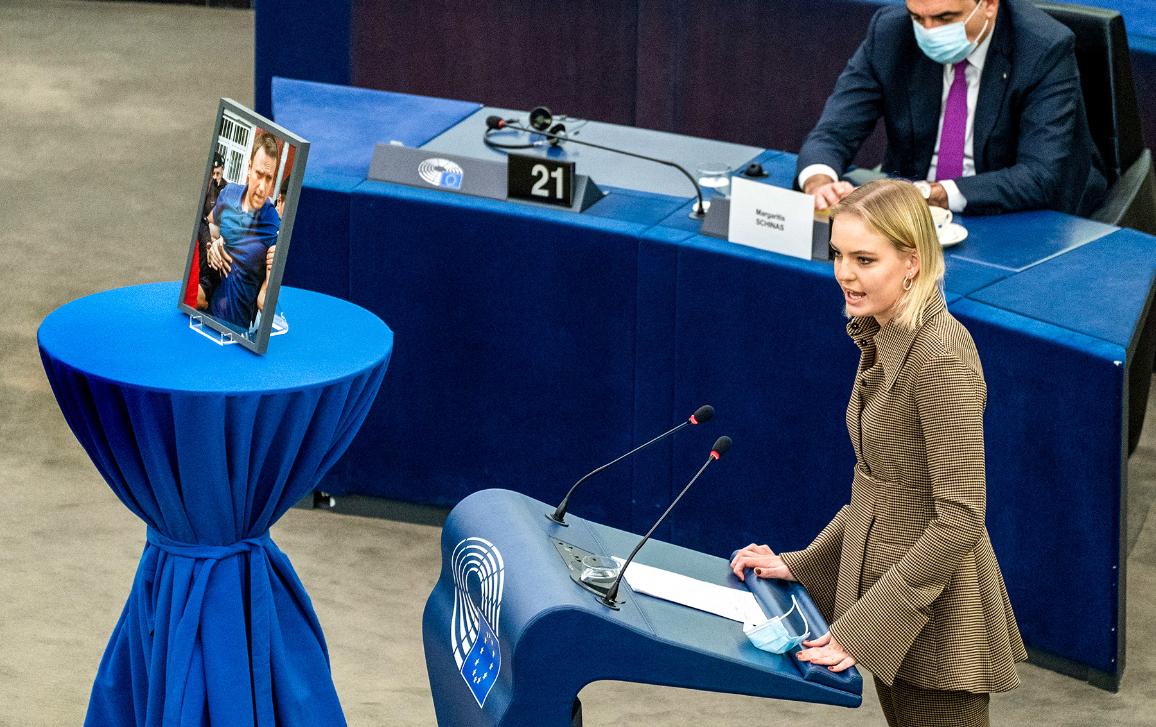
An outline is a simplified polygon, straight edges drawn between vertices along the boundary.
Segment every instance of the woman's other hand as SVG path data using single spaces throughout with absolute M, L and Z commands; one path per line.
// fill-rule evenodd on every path
M 730 564 L 732 570 L 739 579 L 745 581 L 745 569 L 750 568 L 754 569 L 755 575 L 761 578 L 774 578 L 792 581 L 796 580 L 783 560 L 768 545 L 757 545 L 752 543 L 736 553 Z
M 829 631 L 825 635 L 813 640 L 804 640 L 803 645 L 809 647 L 798 652 L 795 656 L 801 661 L 827 666 L 831 672 L 841 672 L 855 665 L 855 659 L 846 649 L 833 639 Z

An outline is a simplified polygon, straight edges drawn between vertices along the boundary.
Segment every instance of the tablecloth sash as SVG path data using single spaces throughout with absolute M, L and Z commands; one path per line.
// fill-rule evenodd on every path
M 248 553 L 252 559 L 249 569 L 250 579 L 251 632 L 250 659 L 253 693 L 254 723 L 259 727 L 274 727 L 276 723 L 273 707 L 272 676 L 270 672 L 271 630 L 270 616 L 274 607 L 265 549 L 275 546 L 268 532 L 224 546 L 185 543 L 173 540 L 150 526 L 146 535 L 148 543 L 171 556 L 207 561 L 217 561 Z M 214 563 L 206 563 L 197 573 L 176 626 L 167 655 L 165 689 L 170 690 L 175 685 L 186 685 L 197 658 L 197 635 L 201 625 L 202 607 Z M 163 705 L 163 725 L 184 725 L 188 720 L 186 701 L 170 693 L 164 699 L 150 702 L 150 707 Z M 203 701 L 204 695 L 198 694 L 195 701 Z
M 268 531 L 254 537 L 243 539 L 235 543 L 223 546 L 185 543 L 174 540 L 164 535 L 152 527 L 148 527 L 146 536 L 148 543 L 172 555 L 196 559 L 219 560 L 259 548 L 265 548 L 273 543 Z

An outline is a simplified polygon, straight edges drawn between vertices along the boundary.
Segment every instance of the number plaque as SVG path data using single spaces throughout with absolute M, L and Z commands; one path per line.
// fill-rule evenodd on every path
M 575 170 L 574 162 L 549 159 L 544 157 L 526 155 L 508 154 L 508 197 L 512 199 L 521 199 L 567 207 L 572 205 L 574 192 Z

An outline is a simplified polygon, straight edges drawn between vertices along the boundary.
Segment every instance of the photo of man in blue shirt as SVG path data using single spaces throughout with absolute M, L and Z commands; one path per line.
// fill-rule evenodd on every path
M 244 186 L 230 183 L 222 189 L 208 218 L 211 240 L 207 252 L 208 267 L 213 273 L 201 277 L 197 306 L 219 320 L 242 331 L 248 331 L 264 304 L 264 297 L 281 221 L 273 202 L 279 158 L 279 149 L 275 138 L 270 134 L 258 133 L 255 140 Z

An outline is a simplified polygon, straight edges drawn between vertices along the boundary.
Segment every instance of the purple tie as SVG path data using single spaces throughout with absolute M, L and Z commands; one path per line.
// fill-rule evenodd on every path
M 955 179 L 962 176 L 967 119 L 967 91 L 966 70 L 968 61 L 964 60 L 955 65 L 954 78 L 946 100 L 939 146 L 936 173 L 936 181 Z

